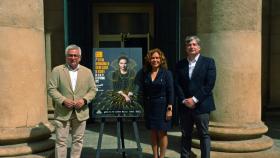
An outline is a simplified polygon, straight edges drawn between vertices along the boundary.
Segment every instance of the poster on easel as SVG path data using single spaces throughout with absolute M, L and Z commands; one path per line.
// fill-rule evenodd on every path
M 137 74 L 142 67 L 142 48 L 93 48 L 93 71 L 97 88 L 97 94 L 95 98 L 92 103 L 93 110 L 92 111 L 93 117 L 137 117 L 141 116 L 143 112 L 143 108 L 139 101 L 139 92 L 138 94 L 139 86 L 137 85 L 136 76 Z

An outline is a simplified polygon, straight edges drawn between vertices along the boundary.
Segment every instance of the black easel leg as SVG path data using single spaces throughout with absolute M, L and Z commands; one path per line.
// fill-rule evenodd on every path
M 117 122 L 117 132 L 116 130 L 117 134 L 117 152 L 120 153 L 121 151 L 121 131 L 120 133 L 121 129 L 120 124 L 120 120 L 118 117 Z
M 140 141 L 138 130 L 137 121 L 136 123 L 136 118 L 133 118 L 133 127 L 136 141 L 137 145 L 137 149 L 138 155 L 139 158 L 142 158 L 142 150 L 141 146 Z
M 99 135 L 97 148 L 96 153 L 96 158 L 99 158 L 100 156 L 101 149 L 102 139 L 104 128 L 105 122 L 105 118 L 102 118 L 101 123 Z
M 123 150 L 122 154 L 123 158 L 126 158 L 125 148 L 124 137 L 123 126 L 123 122 L 122 118 L 118 118 L 120 119 L 120 123 L 121 137 L 122 148 Z

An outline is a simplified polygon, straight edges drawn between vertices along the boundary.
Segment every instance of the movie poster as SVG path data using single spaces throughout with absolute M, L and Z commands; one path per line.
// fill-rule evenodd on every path
M 92 105 L 93 109 L 93 117 L 137 117 L 142 115 L 143 109 L 142 105 L 139 102 L 139 86 L 135 83 L 137 82 L 136 77 L 137 74 L 142 67 L 142 48 L 93 48 L 93 71 L 96 83 L 97 89 L 97 94 L 94 100 Z

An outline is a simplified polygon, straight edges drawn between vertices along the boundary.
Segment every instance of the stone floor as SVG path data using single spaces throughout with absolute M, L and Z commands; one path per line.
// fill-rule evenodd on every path
M 116 130 L 116 122 L 106 122 L 104 129 L 104 133 L 103 137 L 101 155 L 100 153 L 100 158 L 123 158 L 122 154 L 116 152 L 117 145 Z M 97 147 L 100 128 L 100 121 L 95 121 L 95 123 L 87 124 L 87 129 L 85 133 L 84 147 L 82 153 L 82 158 L 96 158 L 96 149 Z M 267 135 L 271 137 L 274 141 L 274 150 L 280 151 L 280 114 L 275 115 L 265 115 L 264 121 L 269 129 Z M 126 154 L 126 158 L 137 158 L 136 145 L 135 140 L 132 123 L 128 121 L 124 123 L 124 128 L 125 148 L 130 149 Z M 169 142 L 168 150 L 166 154 L 166 158 L 179 158 L 180 144 L 180 137 L 181 133 L 178 127 L 175 127 L 172 131 L 168 132 Z M 142 121 L 138 121 L 138 125 L 140 136 L 142 151 L 143 158 L 152 158 L 152 151 L 150 146 L 149 135 L 149 131 L 146 130 Z M 69 138 L 69 142 L 71 141 Z
M 122 154 L 116 152 L 117 147 L 116 126 L 116 122 L 111 122 L 109 123 L 105 123 L 104 132 L 104 137 L 102 143 L 102 148 L 100 156 L 101 158 L 118 157 L 122 158 Z M 85 158 L 95 157 L 96 153 L 96 149 L 98 141 L 98 137 L 100 126 L 100 122 L 88 125 L 86 133 L 86 137 L 82 157 Z M 135 139 L 132 123 L 132 121 L 124 122 L 124 128 L 125 148 L 130 149 L 126 155 L 127 158 L 134 158 L 138 157 L 136 147 L 137 149 L 137 145 Z M 142 151 L 142 157 L 147 158 L 152 157 L 152 152 L 149 139 L 149 131 L 144 127 L 144 123 L 141 121 L 137 122 L 138 126 L 140 139 Z M 166 154 L 167 157 L 173 158 L 178 157 L 179 150 L 180 134 L 178 128 L 174 128 L 173 130 L 168 133 L 169 137 L 169 148 Z

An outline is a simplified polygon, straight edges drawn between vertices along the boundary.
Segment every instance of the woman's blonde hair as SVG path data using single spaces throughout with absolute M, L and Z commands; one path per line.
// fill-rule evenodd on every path
M 166 69 L 168 68 L 167 63 L 166 57 L 165 56 L 163 52 L 164 51 L 162 51 L 158 48 L 153 49 L 149 50 L 145 57 L 144 70 L 149 71 L 151 70 L 151 66 L 150 61 L 153 54 L 157 52 L 159 54 L 161 63 L 160 66 L 162 68 Z

